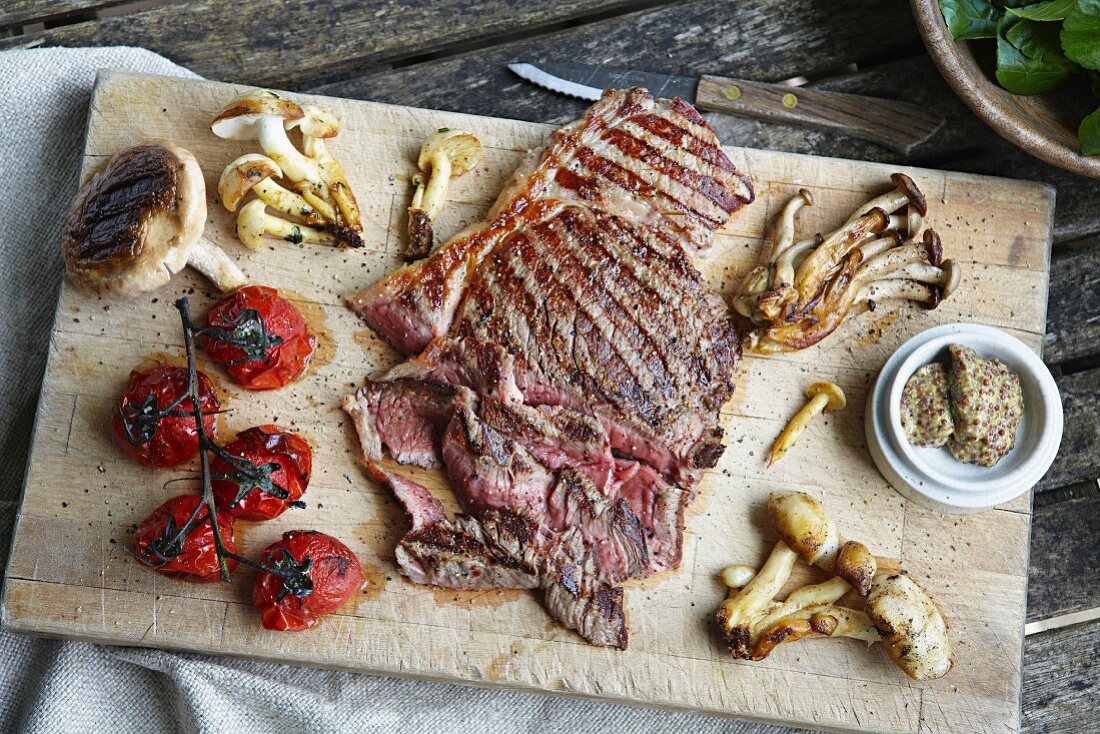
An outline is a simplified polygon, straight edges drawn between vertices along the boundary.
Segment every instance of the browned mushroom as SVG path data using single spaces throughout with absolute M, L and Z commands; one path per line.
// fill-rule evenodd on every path
M 742 659 L 763 660 L 779 644 L 811 636 L 854 637 L 871 643 L 880 638 L 864 612 L 837 606 L 836 602 L 852 588 L 854 582 L 864 591 L 875 571 L 875 559 L 865 547 L 853 541 L 842 545 L 835 527 L 818 500 L 802 492 L 782 492 L 771 495 L 768 506 L 773 526 L 780 538 L 758 574 L 746 566 L 732 566 L 722 570 L 722 580 L 732 591 L 719 608 L 716 617 L 732 653 Z M 792 592 L 782 603 L 773 600 L 787 581 L 799 556 L 806 562 L 837 574 L 827 581 L 802 587 Z
M 229 195 L 223 194 L 223 200 L 232 211 L 250 188 L 269 205 L 312 225 L 320 227 L 333 236 L 323 241 L 354 247 L 362 247 L 360 210 L 339 162 L 327 151 L 324 140 L 339 133 L 339 125 L 333 114 L 314 106 L 302 107 L 293 101 L 266 90 L 252 90 L 231 101 L 212 121 L 211 130 L 219 137 L 236 140 L 256 140 L 267 156 L 243 156 L 232 162 L 223 174 L 222 183 Z M 294 147 L 286 131 L 296 127 L 301 129 L 304 154 Z M 284 176 L 292 183 L 295 193 L 279 186 L 271 179 Z
M 173 274 L 189 264 L 204 274 L 223 292 L 246 284 L 247 278 L 223 250 L 201 238 L 207 212 L 205 182 L 197 162 L 191 152 L 165 142 L 148 142 L 122 151 L 111 158 L 105 168 L 83 185 L 73 201 L 62 234 L 62 247 L 67 275 L 75 284 L 92 293 L 130 295 L 164 286 Z
M 883 298 L 903 298 L 934 308 L 958 285 L 960 274 L 955 262 L 942 259 L 942 242 L 933 230 L 925 231 L 923 245 L 915 240 L 927 211 L 925 199 L 911 178 L 898 172 L 891 177 L 896 188 L 861 205 L 838 230 L 794 243 L 794 222 L 797 212 L 814 201 L 806 189 L 795 195 L 782 210 L 773 233 L 774 244 L 766 262 L 749 273 L 732 306 L 755 325 L 749 336 L 750 349 L 765 353 L 803 349 L 824 339 L 838 327 L 856 303 L 864 303 L 873 310 Z
M 444 205 L 451 179 L 461 176 L 473 168 L 481 156 L 482 142 L 471 132 L 441 128 L 425 140 L 418 158 L 418 165 L 421 171 L 413 176 L 414 192 L 408 212 L 408 238 L 406 260 L 414 260 L 427 256 L 432 249 L 434 236 L 432 225 Z
M 729 566 L 721 571 L 721 580 L 731 590 L 716 612 L 716 620 L 733 656 L 758 662 L 770 655 L 778 645 L 812 637 L 852 637 L 870 644 L 882 640 L 889 656 L 905 673 L 918 680 L 930 680 L 947 674 L 955 661 L 947 631 L 947 625 L 931 597 L 904 572 L 876 575 L 877 561 L 864 544 L 852 541 L 843 543 L 819 501 L 802 492 L 773 493 L 768 504 L 774 529 L 780 537 L 759 573 L 749 566 Z M 789 578 L 799 556 L 808 563 L 838 574 L 830 579 L 794 590 L 782 603 L 774 600 Z M 866 599 L 865 610 L 848 608 L 837 604 L 854 585 Z
M 830 382 L 814 382 L 806 390 L 807 403 L 803 407 L 786 425 L 774 441 L 769 453 L 768 463 L 769 467 L 779 460 L 790 449 L 812 420 L 819 414 L 825 411 L 831 412 L 843 409 L 846 405 L 846 398 L 842 388 Z
M 333 232 L 338 240 L 350 246 L 362 245 L 359 235 L 362 231 L 361 213 L 356 199 L 340 163 L 328 150 L 326 141 L 337 136 L 341 130 L 339 120 L 328 110 L 312 105 L 305 105 L 303 109 L 303 117 L 287 124 L 288 128 L 298 127 L 301 131 L 304 154 L 317 163 L 323 185 L 317 194 L 308 187 L 303 187 L 303 195 L 312 195 L 326 201 L 331 199 L 339 213 L 332 217 L 335 225 Z

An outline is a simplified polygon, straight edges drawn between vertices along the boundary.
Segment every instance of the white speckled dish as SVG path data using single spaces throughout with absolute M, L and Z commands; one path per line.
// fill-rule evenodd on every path
M 908 340 L 894 353 L 881 370 L 872 389 L 865 416 L 866 435 L 874 461 L 891 485 L 909 499 L 942 512 L 966 513 L 987 509 L 1004 503 L 1031 489 L 1050 467 L 1058 451 L 1063 429 L 1062 406 L 1056 383 L 1039 357 L 1020 340 L 996 328 L 973 324 L 951 324 L 932 328 Z M 998 359 L 1020 376 L 1025 406 L 1013 450 L 995 466 L 987 468 L 956 461 L 946 448 L 921 448 L 910 445 L 900 423 L 901 392 L 914 371 L 935 360 L 945 361 L 947 346 L 956 343 L 971 347 L 984 359 Z

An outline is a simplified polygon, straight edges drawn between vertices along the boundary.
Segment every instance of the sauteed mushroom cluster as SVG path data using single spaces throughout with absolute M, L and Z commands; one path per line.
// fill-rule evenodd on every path
M 724 568 L 720 578 L 730 589 L 729 597 L 720 605 L 715 617 L 734 657 L 756 661 L 763 660 L 780 644 L 810 637 L 851 637 L 871 644 L 881 640 L 892 660 L 912 679 L 929 680 L 945 676 L 955 663 L 946 623 L 931 597 L 903 571 L 891 574 L 879 573 L 878 562 L 864 544 L 843 540 L 818 500 L 802 492 L 781 492 L 773 494 L 767 504 L 773 527 L 780 538 L 760 571 L 743 565 Z M 789 578 L 797 558 L 835 575 L 827 581 L 795 589 L 781 603 L 774 600 Z M 840 606 L 837 602 L 853 588 L 866 600 L 862 610 Z
M 865 303 L 872 311 L 881 299 L 903 298 L 934 308 L 957 287 L 961 273 L 953 260 L 942 260 L 942 242 L 934 230 L 926 230 L 919 242 L 917 237 L 927 211 L 925 198 L 911 178 L 898 172 L 890 176 L 896 188 L 861 205 L 838 230 L 795 241 L 795 220 L 801 208 L 813 205 L 812 193 L 803 188 L 785 205 L 774 228 L 773 246 L 765 264 L 754 268 L 745 280 L 741 292 L 733 301 L 734 308 L 755 325 L 749 336 L 750 349 L 765 353 L 801 350 L 822 340 L 837 328 L 855 304 Z
M 264 236 L 273 236 L 296 243 L 309 242 L 360 247 L 362 228 L 360 210 L 340 164 L 328 151 L 325 141 L 340 132 L 339 122 L 329 111 L 310 105 L 303 106 L 268 91 L 253 90 L 233 100 L 212 120 L 211 129 L 219 137 L 235 140 L 257 140 L 265 155 L 247 154 L 231 162 L 223 172 L 219 184 L 219 193 L 226 208 L 234 212 L 250 190 L 257 196 L 239 210 L 237 222 L 238 237 L 250 249 L 258 249 Z M 286 132 L 295 128 L 301 131 L 303 153 L 294 146 Z M 289 218 L 267 214 L 268 206 Z M 289 180 L 289 189 L 275 181 L 280 178 Z

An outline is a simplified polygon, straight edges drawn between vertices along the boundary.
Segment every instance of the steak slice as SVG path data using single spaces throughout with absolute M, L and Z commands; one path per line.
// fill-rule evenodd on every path
M 535 517 L 527 513 L 504 509 L 446 519 L 442 506 L 424 487 L 373 464 L 369 469 L 376 480 L 388 486 L 405 509 L 413 529 L 399 542 L 396 553 L 399 569 L 414 582 L 455 589 L 470 590 L 497 588 L 543 589 L 545 605 L 553 617 L 594 644 L 625 649 L 628 638 L 622 590 L 601 579 L 600 561 L 576 526 L 560 534 L 546 531 Z M 590 510 L 571 497 L 562 500 L 584 522 L 596 521 L 583 513 Z
M 677 486 L 668 484 L 652 467 L 642 463 L 617 459 L 615 478 L 607 493 L 610 498 L 625 503 L 625 507 L 638 521 L 644 532 L 649 556 L 649 563 L 645 575 L 678 568 L 682 557 L 684 512 L 691 499 L 691 494 Z
M 537 515 L 543 511 L 555 476 L 520 443 L 486 423 L 469 407 L 463 406 L 456 410 L 442 440 L 442 454 L 452 483 L 463 507 L 468 511 L 491 510 L 506 508 L 528 510 Z
M 426 468 L 440 466 L 439 448 L 443 431 L 454 412 L 456 405 L 476 404 L 476 396 L 466 388 L 442 382 L 409 378 L 399 378 L 394 380 L 368 381 L 352 395 L 346 397 L 343 402 L 344 409 L 351 417 L 356 428 L 364 458 L 369 461 L 380 461 L 383 457 L 383 447 L 387 448 L 399 463 Z
M 564 536 L 574 532 L 581 539 L 588 553 L 594 554 L 594 571 L 600 580 L 615 583 L 634 577 L 646 575 L 650 563 L 645 531 L 638 517 L 631 512 L 628 502 L 606 497 L 584 474 L 573 469 L 564 469 L 559 473 L 556 485 L 548 500 L 546 510 L 546 525 L 552 530 Z

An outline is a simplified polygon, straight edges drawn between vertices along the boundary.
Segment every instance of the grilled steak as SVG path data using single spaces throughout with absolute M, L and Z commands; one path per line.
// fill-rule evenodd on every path
M 599 586 L 677 566 L 681 556 L 683 514 L 703 470 L 716 464 L 723 450 L 718 411 L 731 394 L 740 347 L 738 334 L 723 299 L 709 290 L 693 263 L 731 214 L 754 198 L 748 179 L 736 170 L 699 114 L 683 100 L 656 100 L 642 89 L 608 92 L 581 119 L 556 131 L 547 147 L 528 156 L 485 218 L 425 260 L 406 266 L 348 300 L 351 307 L 410 360 L 346 398 L 345 409 L 353 416 L 367 461 L 377 461 L 386 447 L 400 462 L 428 466 L 444 463 L 466 516 L 449 521 L 439 518 L 403 539 L 398 561 L 411 579 L 444 585 L 509 583 L 542 588 L 554 616 L 599 644 L 625 644 L 625 634 L 608 636 L 621 620 L 621 590 Z M 519 518 L 534 528 L 518 534 Z

